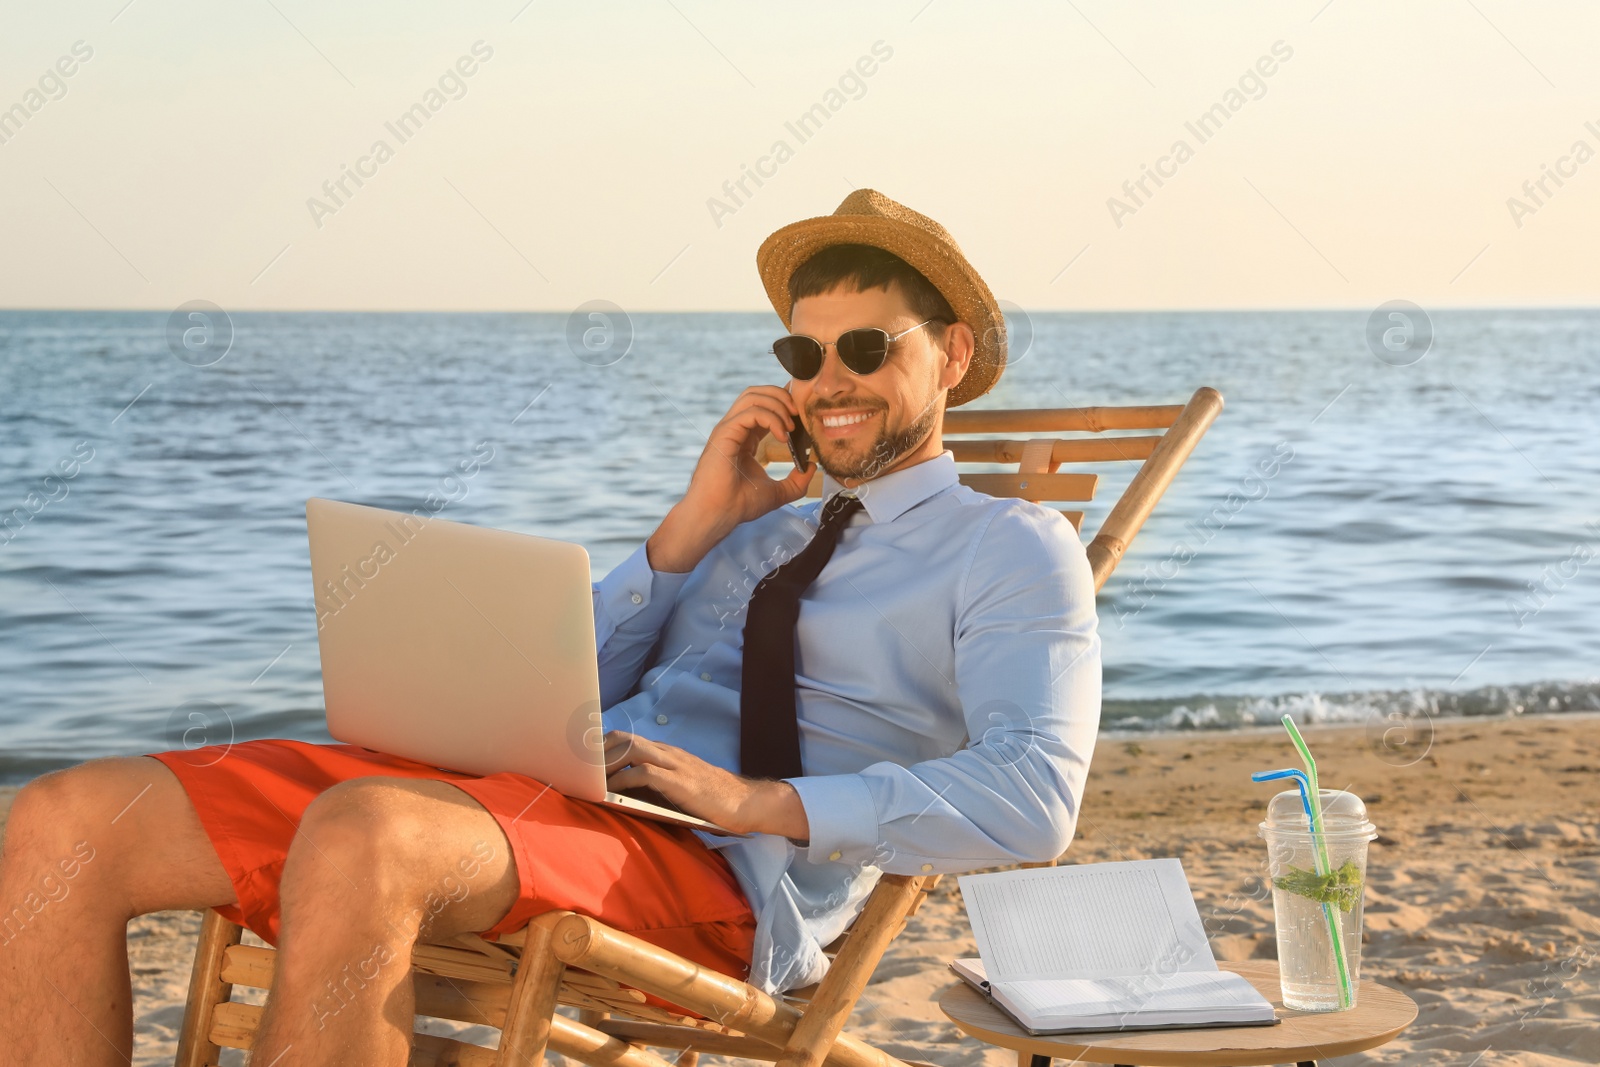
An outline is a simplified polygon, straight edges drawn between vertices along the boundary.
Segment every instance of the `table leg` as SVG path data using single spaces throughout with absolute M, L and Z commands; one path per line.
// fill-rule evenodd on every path
M 1051 1067 L 1051 1057 L 1040 1054 L 1031 1054 L 1020 1051 L 1016 1054 L 1018 1067 Z

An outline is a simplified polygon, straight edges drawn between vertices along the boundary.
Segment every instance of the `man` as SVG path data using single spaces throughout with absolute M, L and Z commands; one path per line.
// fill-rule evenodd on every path
M 834 214 L 789 225 L 764 241 L 757 262 L 773 306 L 794 332 L 773 345 L 790 383 L 746 388 L 713 430 L 686 492 L 643 546 L 594 587 L 609 785 L 652 788 L 686 811 L 754 836 L 730 840 L 567 799 L 520 775 L 470 776 L 351 746 L 266 741 L 94 761 L 37 779 L 17 795 L 0 860 L 0 906 L 30 900 L 0 933 L 0 1062 L 126 1063 L 131 1027 L 124 925 L 132 916 L 159 909 L 214 907 L 280 947 L 275 983 L 255 1046 L 256 1061 L 403 1063 L 413 1018 L 406 964 L 416 939 L 474 931 L 497 937 L 551 907 L 583 911 L 683 955 L 777 991 L 817 980 L 827 965 L 820 948 L 847 926 L 880 874 L 949 872 L 1056 857 L 1070 842 L 1100 714 L 1100 653 L 1089 564 L 1075 530 L 1054 510 L 961 487 L 941 436 L 944 409 L 985 393 L 1005 366 L 1003 321 L 991 293 L 941 226 L 871 190 L 855 191 Z M 795 509 L 815 468 L 773 480 L 753 455 L 767 432 L 786 442 L 797 417 L 814 443 L 824 499 Z

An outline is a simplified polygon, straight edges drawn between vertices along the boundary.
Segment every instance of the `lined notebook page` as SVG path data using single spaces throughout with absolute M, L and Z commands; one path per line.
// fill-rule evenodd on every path
M 990 982 L 1051 978 L 1098 978 L 1142 974 L 1217 970 L 1189 887 L 1177 858 L 1158 859 L 1012 871 L 963 877 L 958 880 Z

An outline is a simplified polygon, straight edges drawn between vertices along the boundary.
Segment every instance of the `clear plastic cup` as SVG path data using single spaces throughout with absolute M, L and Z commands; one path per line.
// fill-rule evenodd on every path
M 1321 868 L 1298 789 L 1276 794 L 1259 829 L 1267 844 L 1273 898 L 1282 995 L 1285 1007 L 1310 1011 L 1336 1011 L 1355 1006 L 1361 949 L 1362 913 L 1368 843 L 1378 835 L 1360 798 L 1350 792 L 1320 790 L 1327 866 Z M 1341 967 L 1329 921 L 1337 933 L 1349 990 L 1348 1003 L 1341 1003 Z

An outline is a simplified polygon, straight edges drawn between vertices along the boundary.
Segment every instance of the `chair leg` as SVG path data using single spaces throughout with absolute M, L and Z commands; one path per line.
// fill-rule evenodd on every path
M 567 1057 L 590 1067 L 674 1067 L 673 1063 L 642 1047 L 582 1025 L 564 1016 L 556 1015 L 552 1021 L 549 1047 Z
M 241 943 L 243 928 L 207 908 L 203 915 L 182 1027 L 179 1036 L 175 1067 L 199 1067 L 218 1062 L 221 1048 L 210 1041 L 212 1017 L 217 1005 L 231 999 L 232 985 L 222 981 L 220 976 L 226 949 Z
M 543 1064 L 565 964 L 551 951 L 551 934 L 554 924 L 569 913 L 552 911 L 529 922 L 522 952 L 515 977 L 495 1063 L 499 1067 L 539 1067 Z

